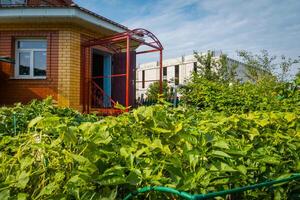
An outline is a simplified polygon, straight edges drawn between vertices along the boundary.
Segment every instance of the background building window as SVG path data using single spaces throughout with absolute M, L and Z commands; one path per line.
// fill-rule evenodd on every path
M 166 81 L 167 81 L 167 67 L 164 67 L 163 70 L 163 80 Z
M 179 85 L 179 65 L 175 65 L 175 85 Z
M 145 88 L 145 70 L 142 70 L 142 88 Z
M 193 69 L 194 72 L 197 73 L 197 62 L 194 62 Z
M 5 5 L 15 5 L 26 4 L 27 1 L 25 0 L 0 0 L 0 4 Z
M 17 40 L 16 43 L 16 71 L 15 76 L 18 78 L 45 78 L 46 76 L 47 60 L 47 41 L 45 40 L 23 39 L 21 40 Z

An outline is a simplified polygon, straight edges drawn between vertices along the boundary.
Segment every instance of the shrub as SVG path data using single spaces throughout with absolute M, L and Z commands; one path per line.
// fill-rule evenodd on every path
M 96 122 L 80 122 L 56 113 L 38 116 L 18 129 L 23 130 L 22 134 L 14 136 L 8 135 L 0 138 L 0 199 L 17 199 L 87 199 L 91 200 L 108 198 L 113 199 L 120 199 L 130 192 L 147 185 L 163 185 L 194 193 L 203 193 L 237 187 L 287 176 L 300 171 L 300 136 L 299 115 L 293 112 L 273 111 L 259 111 L 227 116 L 222 113 L 211 111 L 199 112 L 191 108 L 181 107 L 172 109 L 166 105 L 157 105 L 149 107 L 142 107 L 118 117 L 107 117 Z M 299 182 L 292 182 L 288 184 L 269 189 L 247 192 L 232 197 L 232 199 L 285 199 L 294 194 L 299 194 Z M 169 197 L 158 194 L 148 194 L 147 199 L 166 199 Z
M 292 86 L 287 83 L 280 83 L 273 80 L 262 80 L 256 83 L 247 82 L 245 83 L 226 83 L 215 81 L 210 81 L 195 74 L 191 81 L 181 89 L 182 99 L 186 104 L 197 107 L 201 110 L 211 110 L 219 112 L 225 112 L 229 114 L 236 113 L 246 113 L 252 111 L 299 111 L 300 101 L 300 93 L 295 86 Z

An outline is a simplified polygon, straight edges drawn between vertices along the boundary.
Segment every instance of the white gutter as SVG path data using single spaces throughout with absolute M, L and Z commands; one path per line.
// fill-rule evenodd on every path
M 104 28 L 118 33 L 126 31 L 126 29 L 124 29 L 112 23 L 110 23 L 102 19 L 91 14 L 85 12 L 76 7 L 66 8 L 51 8 L 47 7 L 31 8 L 23 8 L 16 7 L 12 8 L 0 8 L 0 23 L 5 20 L 8 19 L 20 19 L 20 20 L 33 18 L 37 20 L 39 19 L 37 18 L 60 18 L 76 20 L 82 20 L 97 26 L 100 26 Z

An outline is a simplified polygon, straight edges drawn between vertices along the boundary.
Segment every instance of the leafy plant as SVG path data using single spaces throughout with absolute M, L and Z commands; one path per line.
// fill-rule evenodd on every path
M 147 99 L 153 101 L 157 101 L 160 97 L 160 86 L 159 82 L 153 82 L 149 87 L 146 94 L 147 95 Z M 166 81 L 163 81 L 162 85 L 163 95 L 162 93 L 162 98 L 168 99 L 172 97 L 173 94 L 172 93 L 171 89 Z
M 41 117 L 55 115 L 59 117 L 69 117 L 69 123 L 74 125 L 75 124 L 79 124 L 85 121 L 96 121 L 98 118 L 92 115 L 83 115 L 79 112 L 76 111 L 69 108 L 60 108 L 54 105 L 50 97 L 43 101 L 33 100 L 30 104 L 25 106 L 19 103 L 12 107 L 4 107 L 0 108 L 0 136 L 17 134 L 17 133 L 26 131 L 27 125 L 31 120 L 39 116 Z
M 300 93 L 296 86 L 292 86 L 288 83 L 282 83 L 265 79 L 255 83 L 248 82 L 244 83 L 225 83 L 216 81 L 212 81 L 205 79 L 195 73 L 190 82 L 185 86 L 181 88 L 182 101 L 191 106 L 195 106 L 201 110 L 211 110 L 219 112 L 224 112 L 228 114 L 237 113 L 246 113 L 252 111 L 289 111 L 293 112 L 295 110 L 299 111 Z
M 277 56 L 272 55 L 271 56 L 267 50 L 261 50 L 260 54 L 254 54 L 250 52 L 243 50 L 237 52 L 239 57 L 242 59 L 245 64 L 246 68 L 246 76 L 252 81 L 256 82 L 261 80 L 262 79 L 274 79 L 278 78 L 282 82 L 291 80 L 290 79 L 290 77 L 288 73 L 291 69 L 291 67 L 300 62 L 300 57 L 296 59 L 289 58 L 283 55 L 278 60 Z
M 6 134 L 0 138 L 0 199 L 87 199 L 91 200 L 102 199 L 120 199 L 130 192 L 147 185 L 163 185 L 194 193 L 204 193 L 237 187 L 286 176 L 300 171 L 300 136 L 299 115 L 298 111 L 257 111 L 244 114 L 234 114 L 228 115 L 210 110 L 201 112 L 191 107 L 182 106 L 175 109 L 166 104 L 159 104 L 154 106 L 142 107 L 117 117 L 108 117 L 95 121 L 87 116 L 81 121 L 55 113 L 49 113 L 45 115 L 39 115 L 19 128 L 20 132 L 16 135 Z M 247 192 L 230 197 L 234 199 L 286 199 L 291 195 L 299 194 L 299 182 L 292 183 L 264 190 Z M 142 197 L 148 199 L 167 199 L 173 197 L 152 193 Z M 23 107 L 28 110 L 32 105 Z
M 197 60 L 198 63 L 197 68 L 197 75 L 198 75 L 205 79 L 212 81 L 231 82 L 235 82 L 236 80 L 236 70 L 238 66 L 237 64 L 231 64 L 228 62 L 228 58 L 226 54 L 221 54 L 219 58 L 214 57 L 214 52 L 210 51 L 209 50 L 206 54 L 202 54 L 194 51 L 194 55 Z

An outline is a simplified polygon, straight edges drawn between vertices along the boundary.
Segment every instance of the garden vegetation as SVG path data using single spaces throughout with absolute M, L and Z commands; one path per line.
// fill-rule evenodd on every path
M 138 188 L 145 186 L 166 186 L 192 193 L 205 193 L 223 190 L 290 176 L 300 172 L 300 139 L 299 78 L 289 84 L 277 80 L 263 79 L 256 82 L 241 83 L 221 80 L 214 80 L 195 73 L 189 83 L 181 89 L 183 102 L 180 107 L 174 108 L 162 99 L 154 106 L 140 107 L 117 117 L 99 118 L 93 115 L 84 115 L 70 109 L 55 108 L 50 99 L 41 102 L 35 101 L 27 105 L 18 104 L 14 107 L 4 107 L 0 109 L 0 200 L 48 199 L 55 200 L 90 200 L 121 199 Z M 294 181 L 287 184 L 231 195 L 229 199 L 298 199 L 300 194 L 300 182 Z M 137 197 L 141 199 L 180 199 L 177 197 L 164 194 L 150 193 Z

